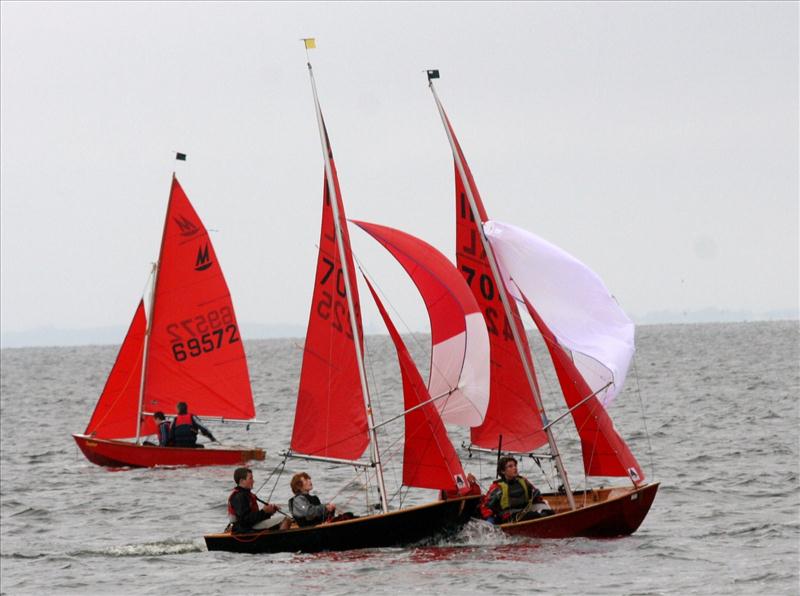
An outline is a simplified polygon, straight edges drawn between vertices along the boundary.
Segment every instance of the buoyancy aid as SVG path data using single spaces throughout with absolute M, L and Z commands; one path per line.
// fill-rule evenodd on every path
M 302 527 L 315 525 L 325 520 L 328 513 L 322 505 L 320 500 L 317 496 L 306 493 L 301 493 L 294 497 L 290 498 L 288 502 L 289 512 L 294 518 L 297 524 Z M 303 497 L 306 501 L 307 505 L 304 512 L 295 509 L 294 505 L 296 497 Z
M 232 504 L 233 497 L 238 493 L 242 491 L 242 487 L 236 486 L 229 496 L 227 503 L 227 509 L 229 520 L 232 523 L 238 522 L 238 518 Z M 255 512 L 259 511 L 258 503 L 255 494 L 248 490 L 249 504 L 250 512 Z
M 523 477 L 519 476 L 510 484 L 504 480 L 496 481 L 501 490 L 500 508 L 504 511 L 512 508 L 517 509 L 524 508 L 529 502 L 531 497 L 527 482 Z M 518 489 L 515 487 L 520 487 L 521 491 Z
M 175 417 L 171 430 L 174 445 L 178 446 L 185 445 L 192 445 L 196 444 L 197 438 L 197 433 L 194 429 L 194 422 L 191 414 L 180 414 Z

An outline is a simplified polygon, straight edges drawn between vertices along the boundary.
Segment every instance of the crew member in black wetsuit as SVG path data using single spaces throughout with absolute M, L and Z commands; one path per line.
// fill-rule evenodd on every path
M 255 495 L 252 491 L 254 480 L 252 471 L 245 467 L 235 469 L 234 478 L 236 485 L 228 499 L 228 514 L 233 532 L 245 532 L 255 530 L 264 529 L 273 525 L 264 523 L 279 509 L 277 505 L 267 503 L 260 509 Z

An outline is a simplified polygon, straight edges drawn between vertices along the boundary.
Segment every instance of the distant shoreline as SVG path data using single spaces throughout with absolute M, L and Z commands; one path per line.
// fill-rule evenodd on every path
M 2 333 L 0 337 L 0 348 L 5 349 L 45 347 L 69 347 L 119 345 L 122 341 L 126 330 L 123 326 L 113 327 L 78 329 L 61 329 L 50 327 L 25 331 Z M 699 324 L 757 323 L 764 322 L 793 321 L 800 322 L 800 312 L 788 310 L 784 311 L 774 311 L 758 315 L 748 312 L 718 311 L 709 309 L 684 313 L 664 312 L 651 313 L 635 320 L 636 326 Z M 241 327 L 244 340 L 291 339 L 304 339 L 306 329 L 304 325 L 268 325 L 255 323 L 243 323 Z M 366 324 L 365 329 L 366 335 L 386 335 L 385 330 L 374 325 Z M 428 331 L 412 330 L 408 333 L 428 333 Z

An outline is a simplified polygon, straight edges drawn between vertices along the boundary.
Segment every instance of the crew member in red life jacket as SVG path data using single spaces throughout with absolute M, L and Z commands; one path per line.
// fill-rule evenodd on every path
M 487 494 L 483 497 L 480 507 L 481 516 L 488 521 L 498 524 L 534 519 L 554 513 L 547 502 L 541 497 L 541 493 L 525 478 L 518 474 L 516 458 L 506 456 L 499 459 L 497 472 L 499 477 L 489 488 Z
M 236 469 L 233 476 L 236 485 L 228 499 L 228 514 L 232 527 L 232 532 L 243 532 L 264 529 L 272 525 L 265 522 L 280 508 L 275 504 L 266 504 L 259 510 L 256 496 L 252 492 L 254 481 L 253 473 L 249 468 L 241 467 Z
M 170 422 L 166 420 L 163 412 L 157 411 L 152 415 L 157 426 L 158 445 L 162 447 L 169 446 L 170 444 Z
M 188 413 L 188 405 L 184 402 L 177 402 L 177 414 L 170 428 L 170 445 L 177 447 L 203 447 L 203 445 L 197 443 L 197 433 L 201 433 L 212 441 L 216 442 L 216 440 L 209 430 L 200 424 L 195 416 Z

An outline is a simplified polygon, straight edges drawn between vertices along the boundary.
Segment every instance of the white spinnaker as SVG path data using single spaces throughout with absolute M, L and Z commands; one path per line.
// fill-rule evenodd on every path
M 594 392 L 610 382 L 611 386 L 598 396 L 604 405 L 608 406 L 622 389 L 634 351 L 634 324 L 622 310 L 601 279 L 583 263 L 568 253 L 534 234 L 512 225 L 496 221 L 489 221 L 484 224 L 484 231 L 496 256 L 506 286 L 515 299 L 521 301 L 517 285 L 553 332 L 561 345 L 569 350 L 578 369 Z
M 430 395 L 435 398 L 452 390 L 449 396 L 439 399 L 435 402 L 442 418 L 445 423 L 468 427 L 477 426 L 483 422 L 489 399 L 489 379 L 490 369 L 488 333 L 485 322 L 479 311 L 465 316 L 466 330 L 433 346 L 429 390 Z

